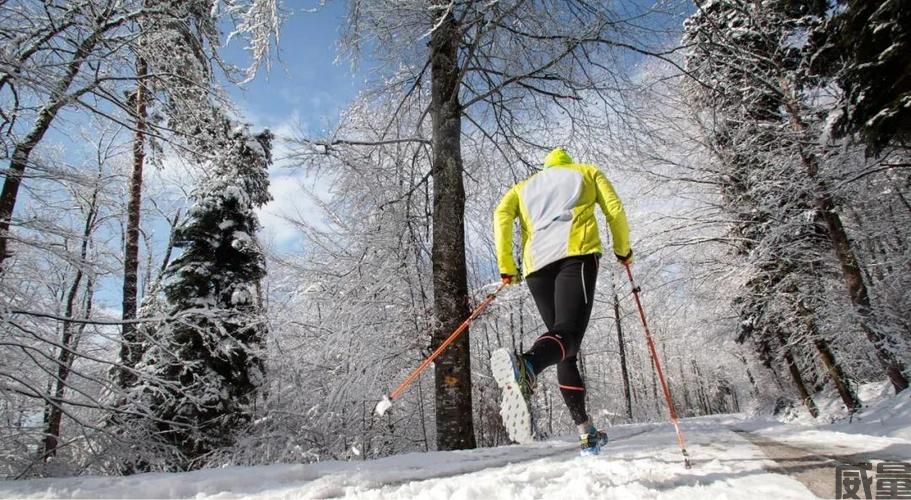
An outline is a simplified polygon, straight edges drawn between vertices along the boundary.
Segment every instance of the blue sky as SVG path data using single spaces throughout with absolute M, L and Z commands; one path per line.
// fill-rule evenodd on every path
M 346 3 L 337 1 L 321 6 L 318 0 L 287 2 L 293 6 L 284 24 L 269 68 L 261 67 L 255 79 L 242 86 L 225 85 L 244 120 L 259 128 L 270 128 L 277 136 L 275 147 L 276 162 L 271 173 L 271 190 L 274 200 L 259 213 L 265 230 L 262 236 L 266 244 L 283 251 L 296 252 L 302 251 L 296 229 L 284 221 L 285 216 L 304 216 L 321 217 L 319 211 L 304 192 L 305 188 L 318 193 L 325 191 L 315 181 L 281 158 L 289 152 L 281 139 L 304 133 L 310 137 L 319 137 L 336 124 L 340 113 L 356 95 L 365 80 L 363 71 L 355 72 L 350 59 L 342 56 L 338 48 L 346 13 Z M 232 43 L 224 53 L 228 60 L 243 65 L 247 59 L 240 44 Z
M 353 75 L 350 62 L 339 56 L 338 41 L 344 25 L 345 2 L 333 2 L 321 7 L 317 1 L 294 1 L 294 10 L 288 10 L 289 16 L 283 26 L 270 68 L 261 67 L 254 80 L 241 87 L 228 85 L 229 92 L 239 107 L 254 123 L 274 126 L 297 118 L 308 133 L 317 132 L 325 126 L 327 120 L 333 120 L 341 109 L 356 93 L 362 80 Z M 230 61 L 238 57 L 241 46 L 233 42 L 226 52 L 226 56 Z

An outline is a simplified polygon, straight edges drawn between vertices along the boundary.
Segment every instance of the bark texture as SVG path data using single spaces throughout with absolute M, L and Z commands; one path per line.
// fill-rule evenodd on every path
M 448 9 L 442 9 L 442 15 L 431 37 L 431 54 L 433 153 L 433 224 L 432 265 L 434 292 L 434 314 L 437 321 L 433 337 L 433 345 L 439 345 L 470 314 L 465 255 L 464 216 L 465 198 L 460 140 L 462 111 L 458 93 L 460 85 L 457 54 L 459 38 L 459 28 Z M 437 448 L 441 450 L 470 449 L 476 446 L 472 420 L 472 394 L 469 340 L 470 331 L 466 331 L 435 361 L 436 418 Z
M 127 215 L 126 238 L 124 252 L 124 271 L 122 303 L 122 319 L 126 321 L 135 319 L 137 314 L 138 275 L 139 267 L 139 236 L 141 209 L 141 198 L 143 177 L 146 118 L 146 93 L 143 80 L 147 73 L 147 63 L 141 57 L 137 63 L 137 74 L 139 78 L 136 90 L 132 98 L 135 114 L 132 170 L 130 179 Z M 122 340 L 120 356 L 122 365 L 118 382 L 124 388 L 130 386 L 136 378 L 129 369 L 135 367 L 141 356 L 137 325 L 133 323 L 124 323 L 122 327 Z

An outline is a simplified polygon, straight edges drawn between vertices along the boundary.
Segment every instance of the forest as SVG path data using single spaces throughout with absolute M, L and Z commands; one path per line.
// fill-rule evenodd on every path
M 545 328 L 525 283 L 505 287 L 467 330 L 381 416 L 373 409 L 499 286 L 491 214 L 508 188 L 540 170 L 545 153 L 558 146 L 599 168 L 615 186 L 629 215 L 636 278 L 674 404 L 682 418 L 729 413 L 828 419 L 816 403 L 831 396 L 842 402 L 836 417 L 848 419 L 863 406 L 856 392 L 862 383 L 887 382 L 896 395 L 907 388 L 911 353 L 911 8 L 896 0 L 493 0 L 327 0 L 302 8 L 289 0 L 0 0 L 0 475 L 7 479 L 190 470 L 228 466 L 371 459 L 415 451 L 468 449 L 508 444 L 489 361 L 495 348 L 526 349 Z M 336 42 L 339 58 L 371 75 L 326 131 L 282 133 L 252 124 L 228 92 L 278 69 L 283 27 L 290 16 L 325 16 L 325 8 L 342 4 L 345 14 Z M 665 422 L 667 408 L 625 270 L 608 252 L 600 268 L 592 317 L 579 358 L 591 415 L 602 424 Z M 262 211 L 280 193 L 269 186 L 278 165 L 310 180 L 294 196 L 309 199 L 314 210 L 285 217 L 297 235 L 292 247 L 264 243 Z M 551 370 L 540 379 L 532 400 L 537 433 L 543 437 L 575 432 Z M 225 56 L 228 47 L 241 47 L 242 61 Z

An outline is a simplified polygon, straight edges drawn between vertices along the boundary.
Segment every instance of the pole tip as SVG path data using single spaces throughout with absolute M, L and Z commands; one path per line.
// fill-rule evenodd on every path
M 692 465 L 690 461 L 689 456 L 685 448 L 681 448 L 684 459 L 685 470 L 686 469 L 688 470 L 692 468 Z
M 392 406 L 392 402 L 388 395 L 384 395 L 381 401 L 379 401 L 374 410 L 377 416 L 383 417 L 386 412 Z

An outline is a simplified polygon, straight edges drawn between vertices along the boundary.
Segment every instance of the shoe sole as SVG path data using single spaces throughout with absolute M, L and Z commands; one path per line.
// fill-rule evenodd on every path
M 510 439 L 521 444 L 527 444 L 533 442 L 529 406 L 522 395 L 519 385 L 515 379 L 515 367 L 513 359 L 508 350 L 504 349 L 498 349 L 491 355 L 491 370 L 494 378 L 502 393 L 501 403 L 499 412 Z

